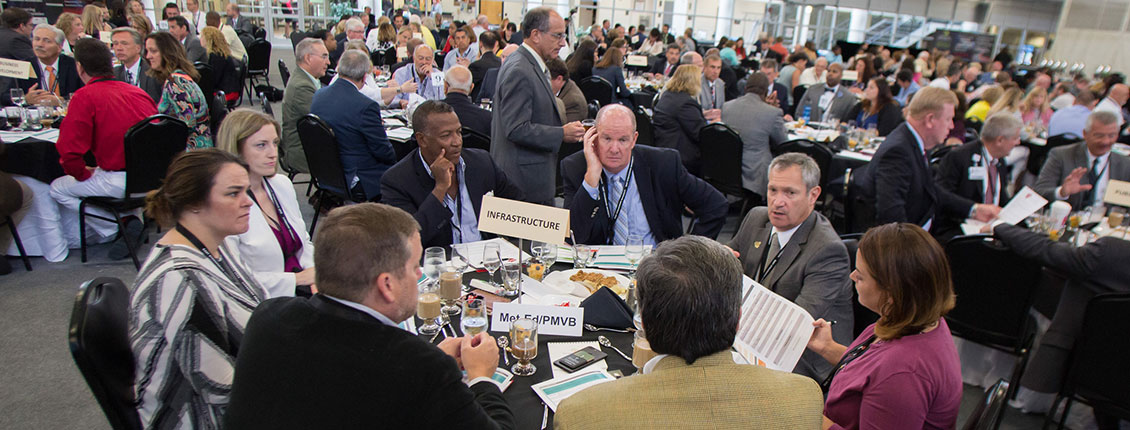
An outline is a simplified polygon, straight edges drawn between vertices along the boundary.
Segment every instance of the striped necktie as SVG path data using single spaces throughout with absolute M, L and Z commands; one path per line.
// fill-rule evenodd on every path
M 627 179 L 626 175 L 613 179 L 610 195 L 611 202 L 620 202 L 618 208 L 613 208 L 614 211 L 618 211 L 619 213 L 615 221 L 614 228 L 613 245 L 624 245 L 630 232 L 628 217 L 626 210 L 622 203 L 621 196 L 626 190 L 628 184 L 625 183 Z

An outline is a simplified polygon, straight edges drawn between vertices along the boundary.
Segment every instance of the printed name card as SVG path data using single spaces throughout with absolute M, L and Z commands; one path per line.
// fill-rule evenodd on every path
M 1130 206 L 1130 182 L 1110 179 L 1107 185 L 1104 196 L 1103 201 L 1114 205 L 1123 206 Z
M 490 331 L 497 332 L 509 332 L 509 323 L 520 318 L 528 318 L 538 322 L 538 334 L 578 337 L 582 335 L 584 309 L 579 307 L 567 307 L 536 305 L 527 305 L 512 303 L 497 302 L 493 304 L 491 327 Z
M 112 45 L 112 33 L 107 31 L 102 31 L 99 35 L 100 40 L 108 46 Z
M 34 73 L 30 62 L 11 59 L 0 59 L 0 76 L 5 77 L 19 79 L 27 79 Z
M 480 213 L 478 218 L 480 231 L 488 232 L 506 236 L 555 244 L 564 245 L 569 229 L 569 211 L 565 209 L 500 198 L 489 195 L 483 197 Z
M 408 51 L 406 46 L 399 46 L 401 47 L 397 47 L 397 57 L 400 58 L 404 58 L 408 57 Z
M 641 55 L 628 55 L 626 62 L 627 66 L 632 66 L 645 67 L 648 65 L 648 61 L 647 56 Z

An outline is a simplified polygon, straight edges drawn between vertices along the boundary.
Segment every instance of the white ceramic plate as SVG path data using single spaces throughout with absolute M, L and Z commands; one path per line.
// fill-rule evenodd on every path
M 629 279 L 618 273 L 611 271 L 599 269 L 569 269 L 549 273 L 541 282 L 544 285 L 555 292 L 555 294 L 572 296 L 586 298 L 591 294 L 587 288 L 580 282 L 572 281 L 569 278 L 580 271 L 600 274 L 604 276 L 610 276 L 615 278 L 626 291 L 629 284 Z

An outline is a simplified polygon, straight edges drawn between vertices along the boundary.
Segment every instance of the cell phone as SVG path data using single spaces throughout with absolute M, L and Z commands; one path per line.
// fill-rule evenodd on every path
M 601 351 L 590 346 L 584 348 L 557 360 L 553 364 L 565 370 L 570 373 L 574 372 L 605 358 L 608 355 Z

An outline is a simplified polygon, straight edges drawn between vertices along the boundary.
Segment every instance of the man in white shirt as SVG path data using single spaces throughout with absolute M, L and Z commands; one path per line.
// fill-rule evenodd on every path
M 1114 84 L 1111 88 L 1106 97 L 1095 106 L 1095 111 L 1107 111 L 1115 114 L 1118 119 L 1117 123 L 1120 127 L 1125 120 L 1122 111 L 1122 106 L 1126 104 L 1128 99 L 1130 99 L 1130 87 L 1124 84 Z
M 940 77 L 935 79 L 928 84 L 928 86 L 940 88 L 948 90 L 960 80 L 962 68 L 960 63 L 954 63 L 949 66 L 944 77 Z
M 1126 181 L 1130 180 L 1130 158 L 1110 152 L 1119 132 L 1118 115 L 1112 112 L 1095 110 L 1087 119 L 1083 132 L 1084 142 L 1060 147 L 1051 150 L 1036 182 L 1035 190 L 1049 200 L 1065 200 L 1076 210 L 1102 202 L 1108 184 L 1111 179 Z
M 802 86 L 807 87 L 819 83 L 824 83 L 827 77 L 828 59 L 821 57 L 815 61 L 814 67 L 805 69 L 801 74 L 799 84 Z
M 247 53 L 243 44 L 234 28 L 223 23 L 220 14 L 212 10 L 205 15 L 205 21 L 207 26 L 218 28 L 223 35 L 225 40 L 229 46 L 232 56 L 246 63 Z
M 205 24 L 205 13 L 199 9 L 198 0 L 185 0 L 186 12 L 183 16 L 192 24 L 193 31 L 198 35 L 200 30 Z
M 484 15 L 479 15 L 476 21 L 476 23 L 472 29 L 475 35 L 475 40 L 478 40 L 478 37 L 484 32 L 489 30 L 489 19 Z

